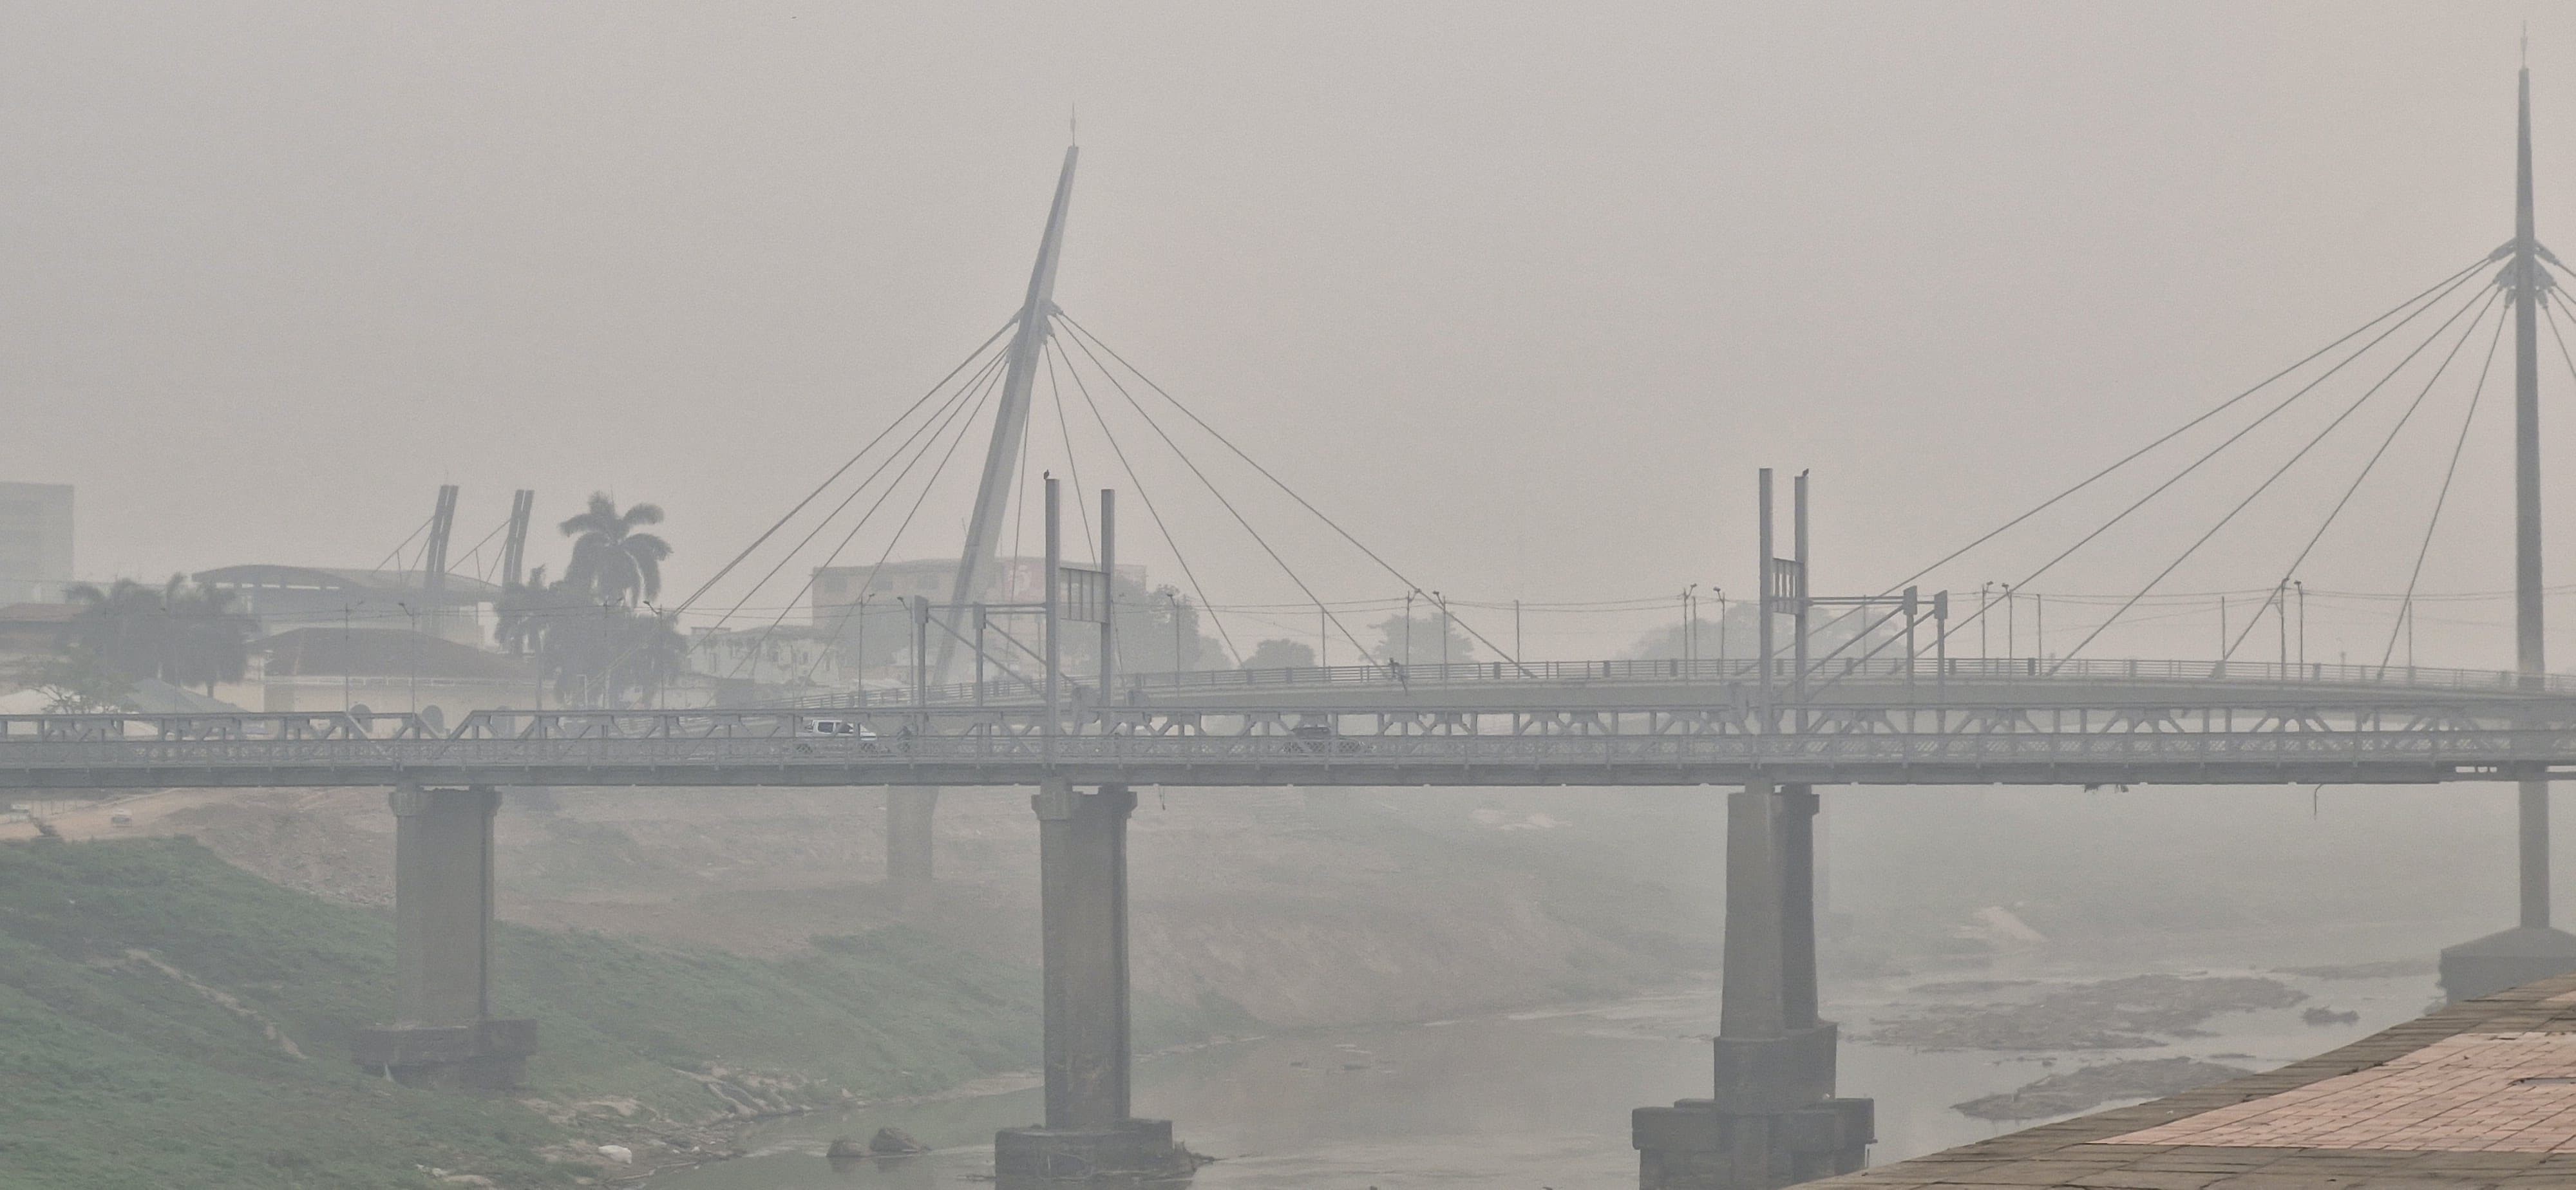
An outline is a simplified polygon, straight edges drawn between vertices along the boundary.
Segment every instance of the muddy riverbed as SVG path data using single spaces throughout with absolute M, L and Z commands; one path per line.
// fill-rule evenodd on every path
M 1617 1002 L 1407 1026 L 1249 1040 L 1145 1059 L 1137 1070 L 1139 1114 L 1174 1118 L 1189 1146 L 1222 1159 L 1198 1173 L 1199 1190 L 1423 1190 L 1464 1186 L 1620 1190 L 1636 1185 L 1627 1119 L 1631 1107 L 1707 1094 L 1718 996 L 1711 985 Z M 1841 982 L 1827 1013 L 1843 1023 L 1842 1091 L 1878 1100 L 1877 1163 L 1898 1160 L 2037 1123 L 1980 1121 L 1953 1106 L 2097 1064 L 2180 1057 L 2259 1071 L 2305 1057 L 2421 1014 L 2436 992 L 2429 970 L 2304 973 L 2253 971 L 2157 972 L 2186 979 L 2125 982 L 2141 972 L 1996 969 L 1962 981 L 1925 977 Z M 1035 1087 L 1025 1082 L 937 1100 L 760 1124 L 742 1139 L 752 1156 L 653 1179 L 652 1190 L 931 1190 L 989 1184 L 992 1131 L 1033 1121 L 1041 1112 Z M 935 1149 L 925 1156 L 832 1169 L 822 1154 L 836 1136 L 867 1137 L 883 1126 L 901 1128 Z M 2108 1050 L 2067 1014 L 2084 1002 L 2102 1003 L 2124 1044 Z M 2205 1014 L 2160 1010 L 2140 993 L 2230 1005 Z M 1926 1031 L 1904 1025 L 1927 1020 L 1988 1022 L 1978 1027 Z M 2304 1010 L 2335 1009 L 2333 1024 L 2306 1024 Z M 2030 1037 L 2010 1034 L 2015 1018 L 2041 1023 Z M 2281 993 L 2257 988 L 2252 979 L 2278 982 Z

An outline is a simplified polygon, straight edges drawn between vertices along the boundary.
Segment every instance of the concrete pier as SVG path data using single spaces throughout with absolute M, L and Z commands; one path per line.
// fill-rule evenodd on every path
M 925 892 L 933 880 L 934 832 L 935 814 L 940 787 L 895 786 L 887 788 L 886 844 L 887 850 L 887 881 L 909 896 Z
M 1819 801 L 1809 787 L 1756 784 L 1728 796 L 1725 966 L 1711 1097 L 1634 1110 L 1631 1135 L 1640 1155 L 1640 1190 L 1764 1190 L 1862 1168 L 1874 1130 L 1873 1101 L 1835 1096 L 1837 1025 L 1819 1018 L 1814 923 L 1814 819 Z
M 535 1050 L 534 1021 L 495 1019 L 491 1012 L 490 978 L 493 911 L 493 821 L 500 799 L 494 788 L 438 789 L 404 785 L 393 790 L 388 803 L 396 818 L 395 873 L 396 965 L 395 1020 L 392 1026 L 361 1031 L 356 1041 L 356 1061 L 407 1083 L 468 1089 L 501 1089 L 517 1085 L 526 1058 Z
M 1040 821 L 1043 938 L 1045 1121 L 1041 1126 L 1002 1130 L 995 1137 L 995 1173 L 1007 1186 L 1101 1178 L 1151 1178 L 1185 1175 L 1194 1162 L 1172 1139 L 1170 1122 L 1130 1118 L 1131 1077 L 1126 832 L 1136 797 L 1125 786 L 1106 786 L 1088 795 L 1057 779 L 1042 786 L 1033 802 Z

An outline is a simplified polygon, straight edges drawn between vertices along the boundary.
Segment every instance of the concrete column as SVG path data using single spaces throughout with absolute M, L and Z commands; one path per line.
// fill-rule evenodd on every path
M 1837 1025 L 1819 1019 L 1814 906 L 1814 821 L 1819 802 L 1809 787 L 1758 783 L 1728 797 L 1725 965 L 1712 1097 L 1635 1110 L 1633 1128 L 1643 1190 L 1764 1190 L 1861 1168 L 1875 1127 L 1871 1100 L 1835 1097 Z
M 1043 940 L 1045 1122 L 1038 1127 L 1004 1130 L 996 1135 L 996 1173 L 1006 1187 L 1103 1176 L 1171 1176 L 1190 1172 L 1196 1160 L 1172 1141 L 1170 1122 L 1132 1119 L 1126 829 L 1136 798 L 1126 786 L 1107 786 L 1087 795 L 1059 778 L 1045 783 L 1032 802 L 1039 818 Z
M 396 1025 L 471 1025 L 489 1015 L 490 930 L 493 918 L 492 827 L 500 798 L 493 788 L 431 789 L 409 786 L 395 789 L 388 800 L 396 817 L 395 894 L 396 942 Z
M 887 793 L 886 839 L 888 880 L 895 885 L 916 888 L 926 887 L 933 882 L 934 832 L 935 808 L 941 790 L 937 787 L 889 787 Z
M 392 792 L 388 803 L 395 816 L 395 1022 L 391 1027 L 361 1030 L 354 1046 L 358 1062 L 409 1084 L 486 1090 L 516 1086 L 525 1060 L 535 1049 L 534 1021 L 495 1019 L 491 1013 L 491 947 L 493 927 L 493 821 L 501 798 L 494 788 L 434 789 L 405 784 Z
M 1130 1104 L 1129 965 L 1127 944 L 1126 829 L 1136 798 L 1125 786 L 1108 786 L 1086 796 L 1064 782 L 1050 782 L 1034 800 L 1040 820 L 1043 900 L 1046 1124 L 1051 1129 L 1100 1129 L 1126 1119 Z

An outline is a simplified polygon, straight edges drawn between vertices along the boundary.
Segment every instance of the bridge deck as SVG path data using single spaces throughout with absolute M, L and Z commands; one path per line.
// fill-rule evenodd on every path
M 2576 695 L 2518 695 L 2405 685 L 2292 687 L 2224 682 L 2183 689 L 2159 680 L 2125 688 L 2094 678 L 1960 690 L 1938 702 L 1879 687 L 1889 697 L 1764 706 L 1754 701 L 1557 701 L 1533 685 L 1508 709 L 1450 688 L 1415 689 L 1397 701 L 1319 690 L 1254 705 L 1178 704 L 1076 709 L 1050 729 L 1035 707 L 869 707 L 828 711 L 476 712 L 446 734 L 409 715 L 0 716 L 0 788 L 69 788 L 387 784 L 400 781 L 576 785 L 845 785 L 1034 784 L 1053 772 L 1081 782 L 1214 786 L 1315 785 L 1691 785 L 1765 780 L 1830 784 L 2403 783 L 2504 780 L 2576 770 Z

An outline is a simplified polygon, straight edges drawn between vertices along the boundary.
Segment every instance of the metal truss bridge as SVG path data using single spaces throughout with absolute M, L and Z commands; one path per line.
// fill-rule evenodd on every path
M 2527 693 L 2520 674 L 2477 671 L 2123 661 L 2056 668 L 2019 660 L 1860 667 L 1798 701 L 1764 699 L 1751 663 L 1612 662 L 1460 666 L 1401 674 L 1381 667 L 1137 676 L 1121 704 L 1049 711 L 1023 701 L 974 706 L 969 690 L 924 691 L 902 703 L 824 709 L 476 712 L 443 734 L 415 716 L 390 714 L 70 715 L 0 717 L 0 788 L 71 788 L 397 785 L 800 786 L 1113 784 L 1203 786 L 1574 786 L 1796 784 L 2416 783 L 2521 780 L 2576 772 L 2576 683 L 2561 677 Z

